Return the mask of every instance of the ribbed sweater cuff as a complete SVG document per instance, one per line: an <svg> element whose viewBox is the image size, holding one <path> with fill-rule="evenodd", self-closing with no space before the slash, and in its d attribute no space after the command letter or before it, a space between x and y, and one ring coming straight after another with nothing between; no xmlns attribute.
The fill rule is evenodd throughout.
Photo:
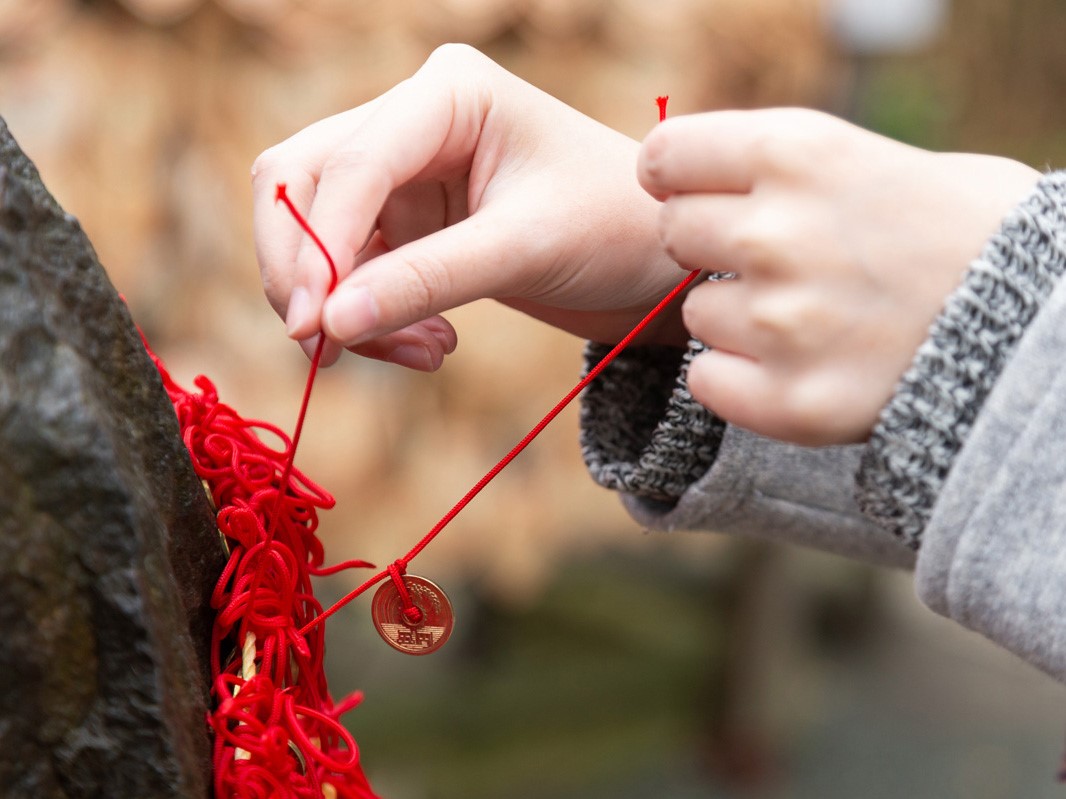
<svg viewBox="0 0 1066 799"><path fill-rule="evenodd" d="M694 356L704 350L703 345L693 339L687 350L659 346L633 347L623 352L587 389L582 398L580 418L582 451L591 476L602 486L634 495L666 502L676 501L688 487L708 470L716 457L726 424L693 399L686 384L688 366ZM605 344L590 343L586 350L586 364L589 369L610 350Z"/></svg>
<svg viewBox="0 0 1066 799"><path fill-rule="evenodd" d="M1044 175L1030 195L1015 208L969 268L959 288L952 293L879 419L863 455L857 478L857 499L863 512L880 525L895 532L910 548L919 549L921 536L952 465L984 403L1027 328L1050 294L1066 267L1066 171Z"/></svg>

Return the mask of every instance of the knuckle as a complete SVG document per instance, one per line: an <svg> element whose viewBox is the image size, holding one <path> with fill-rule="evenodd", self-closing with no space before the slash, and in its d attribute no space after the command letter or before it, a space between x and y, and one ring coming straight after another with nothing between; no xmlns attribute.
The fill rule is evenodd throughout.
<svg viewBox="0 0 1066 799"><path fill-rule="evenodd" d="M365 187L367 191L385 196L392 188L392 177L380 156L365 148L354 146L347 146L332 152L322 167L322 180L328 175L338 176L339 180L345 182L357 180L359 185Z"/></svg>
<svg viewBox="0 0 1066 799"><path fill-rule="evenodd" d="M257 156L253 162L250 173L253 184L257 185L268 180L278 169L283 159L280 145L276 145L265 150Z"/></svg>
<svg viewBox="0 0 1066 799"><path fill-rule="evenodd" d="M749 309L750 320L753 327L763 333L787 340L791 340L806 327L809 316L805 303L794 296L777 293L763 293L754 298L751 302Z"/></svg>
<svg viewBox="0 0 1066 799"><path fill-rule="evenodd" d="M803 141L794 131L764 130L753 139L752 146L753 157L763 171L779 176L796 174L808 161Z"/></svg>
<svg viewBox="0 0 1066 799"><path fill-rule="evenodd" d="M820 382L809 380L801 380L788 388L784 393L782 403L782 438L801 444L813 444L819 441L823 430L831 423L833 418L832 397Z"/></svg>
<svg viewBox="0 0 1066 799"><path fill-rule="evenodd" d="M440 297L446 296L450 283L446 269L440 261L424 254L406 256L403 262L407 277L403 280L404 303L411 319L422 319L432 314L435 302Z"/></svg>
<svg viewBox="0 0 1066 799"><path fill-rule="evenodd" d="M731 255L730 260L735 262L741 271L772 272L781 261L787 246L783 223L767 212L753 213L747 220L738 223L730 232L722 234L726 241L726 249Z"/></svg>
<svg viewBox="0 0 1066 799"><path fill-rule="evenodd" d="M447 42L436 47L427 58L426 65L432 64L436 67L441 65L458 66L465 66L486 61L489 59L475 48L469 44L457 42Z"/></svg>
<svg viewBox="0 0 1066 799"><path fill-rule="evenodd" d="M753 155L764 169L781 176L794 176L804 174L831 160L846 143L848 125L838 118L824 112L800 108L788 108L775 111L774 124L768 126L753 140Z"/></svg>
<svg viewBox="0 0 1066 799"><path fill-rule="evenodd" d="M331 152L325 161L323 167L323 171L329 170L340 172L350 172L371 169L378 163L369 150L353 145L349 145L337 149Z"/></svg>

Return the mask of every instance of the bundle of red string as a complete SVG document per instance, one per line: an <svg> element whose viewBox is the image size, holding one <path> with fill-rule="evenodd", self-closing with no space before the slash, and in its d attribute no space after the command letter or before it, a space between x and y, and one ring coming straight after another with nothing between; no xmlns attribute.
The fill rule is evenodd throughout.
<svg viewBox="0 0 1066 799"><path fill-rule="evenodd" d="M310 577L371 564L356 560L323 569L323 547L316 535L318 510L332 508L335 499L291 465L291 440L273 424L246 420L219 399L214 385L203 375L194 380L199 392L188 392L174 381L158 358L152 354L175 410L196 472L203 480L218 511L217 525L229 548L229 558L213 592L212 605L216 612L211 645L213 753L215 795L229 799L331 799L375 799L362 770L355 741L338 719L362 700L358 692L335 704L328 691L323 670L324 625L305 626L323 611L312 592ZM280 450L268 446L258 434L269 434L280 442Z"/></svg>

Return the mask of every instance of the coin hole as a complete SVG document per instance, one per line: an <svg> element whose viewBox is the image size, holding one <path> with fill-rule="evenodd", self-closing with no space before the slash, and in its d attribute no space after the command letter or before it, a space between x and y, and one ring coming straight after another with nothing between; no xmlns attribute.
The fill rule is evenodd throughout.
<svg viewBox="0 0 1066 799"><path fill-rule="evenodd" d="M411 627L420 627L425 621L425 615L421 609L415 605L403 611L403 616L406 624Z"/></svg>

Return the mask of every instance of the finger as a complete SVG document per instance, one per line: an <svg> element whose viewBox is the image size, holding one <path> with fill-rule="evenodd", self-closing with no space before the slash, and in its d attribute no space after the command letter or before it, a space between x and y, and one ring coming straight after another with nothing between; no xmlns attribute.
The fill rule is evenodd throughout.
<svg viewBox="0 0 1066 799"><path fill-rule="evenodd" d="M756 357L762 353L762 342L750 325L748 309L751 299L752 289L743 279L704 281L690 290L682 305L681 312L684 325L689 334L710 347L747 357Z"/></svg>
<svg viewBox="0 0 1066 799"><path fill-rule="evenodd" d="M523 273L526 260L530 257L504 235L508 220L499 218L502 212L487 211L384 254L363 264L336 288L323 307L323 328L328 336L350 348L479 298L509 296L514 293L516 276ZM510 254L506 263L500 263L501 252Z"/></svg>
<svg viewBox="0 0 1066 799"><path fill-rule="evenodd" d="M782 387L760 361L720 350L711 350L695 357L689 365L687 383L690 392L695 399L730 424L773 438L804 444L807 432L798 428L791 419L781 413Z"/></svg>
<svg viewBox="0 0 1066 799"><path fill-rule="evenodd" d="M442 317L437 316L350 348L354 352L360 355L422 371L434 371L442 365L444 357L455 350L457 338L454 328Z"/></svg>
<svg viewBox="0 0 1066 799"><path fill-rule="evenodd" d="M308 219L334 260L341 280L351 272L356 255L363 247L375 226L378 215L392 191L422 173L436 158L448 140L463 124L455 125L454 92L437 91L436 81L412 79L377 109L345 144L333 152L323 166ZM291 335L300 336L314 332L319 322L317 311L325 298L329 283L329 273L322 268L322 256L308 239L304 239L297 254L293 284L305 286L310 296L309 313L291 321ZM472 147L476 139L468 129L457 134L470 139ZM481 124L468 118L468 124Z"/></svg>
<svg viewBox="0 0 1066 799"><path fill-rule="evenodd" d="M283 208L278 208L275 202L276 184L272 184L269 196L256 185L253 196L253 225L256 257L259 265L261 280L266 297L275 311L282 319L286 319L293 287L293 266L303 233ZM314 190L314 179L304 171L290 170L287 191L295 207L303 213L309 209ZM266 180L257 176L256 183ZM265 175L267 171L261 171L258 175Z"/></svg>
<svg viewBox="0 0 1066 799"><path fill-rule="evenodd" d="M659 215L659 235L665 250L672 259L685 267L724 272L742 272L750 265L748 247L743 246L737 233L746 229L752 206L749 195L699 194L672 195L662 204Z"/></svg>
<svg viewBox="0 0 1066 799"><path fill-rule="evenodd" d="M709 346L760 360L775 366L805 365L831 349L851 332L852 316L838 314L840 303L825 299L826 288L818 285L800 286L761 281L743 277L729 280L708 280L693 288L682 303L681 318L687 332ZM864 350L872 359L877 360L872 350Z"/></svg>
<svg viewBox="0 0 1066 799"><path fill-rule="evenodd" d="M333 365L338 360L343 348L334 341L327 340L323 348L319 366L326 367ZM298 342L301 348L308 359L312 360L317 349L320 334Z"/></svg>
<svg viewBox="0 0 1066 799"><path fill-rule="evenodd" d="M638 179L645 190L659 199L681 192L745 193L751 191L762 177L784 171L798 159L803 159L807 153L806 144L828 139L841 123L828 115L802 109L762 109L750 111L723 111L676 117L666 120L651 131L644 141L638 160Z"/></svg>
<svg viewBox="0 0 1066 799"><path fill-rule="evenodd" d="M637 174L641 187L660 200L676 192L720 192L741 193L751 190L755 178L748 157L748 144L751 138L752 112L726 111L674 117L661 123L645 137L638 157Z"/></svg>
<svg viewBox="0 0 1066 799"><path fill-rule="evenodd" d="M315 123L259 155L252 167L254 240L264 290L270 303L281 317L285 318L291 292L295 258L304 234L285 209L276 204L276 190L279 183L286 183L288 196L298 210L306 216L311 206L321 166L350 130L356 128L384 99L385 95L358 107Z"/></svg>
<svg viewBox="0 0 1066 799"><path fill-rule="evenodd" d="M729 423L778 440L806 446L819 446L860 442L869 435L869 414L875 414L880 405L868 409L854 374L847 369L828 373L816 371L803 373L775 368L767 363L717 350L712 350L693 358L688 370L687 385L693 397Z"/></svg>

